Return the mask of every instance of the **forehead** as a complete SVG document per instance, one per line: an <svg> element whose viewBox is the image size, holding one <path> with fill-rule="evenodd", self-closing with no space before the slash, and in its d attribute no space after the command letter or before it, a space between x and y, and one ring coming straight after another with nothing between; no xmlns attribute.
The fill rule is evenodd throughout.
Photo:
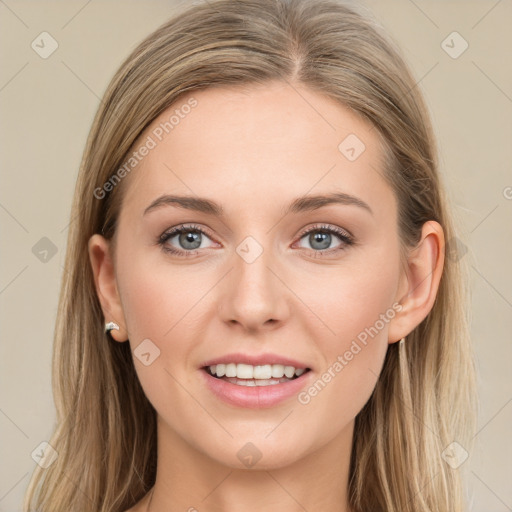
<svg viewBox="0 0 512 512"><path fill-rule="evenodd" d="M353 194L372 204L372 209L386 208L394 198L383 177L383 150L377 129L354 112L332 99L305 87L277 82L263 85L207 88L184 95L152 122L140 137L135 149L145 145L149 147L127 180L124 202L141 212L153 198L164 193L178 193L213 198L217 201L239 211L242 204L247 207L256 198L265 198L271 202L282 203L285 198L335 190Z"/></svg>

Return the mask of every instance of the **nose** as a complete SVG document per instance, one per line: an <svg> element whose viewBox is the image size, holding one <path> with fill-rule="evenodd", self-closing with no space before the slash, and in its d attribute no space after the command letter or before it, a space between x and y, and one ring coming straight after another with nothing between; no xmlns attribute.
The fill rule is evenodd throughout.
<svg viewBox="0 0 512 512"><path fill-rule="evenodd" d="M264 249L262 253L254 259L242 251L234 253L233 258L234 267L225 280L219 305L219 310L223 321L254 333L260 330L274 329L287 320L289 313L289 305L288 300L290 293L279 273L279 267L272 255L270 250ZM257 250L252 245L249 252Z"/></svg>

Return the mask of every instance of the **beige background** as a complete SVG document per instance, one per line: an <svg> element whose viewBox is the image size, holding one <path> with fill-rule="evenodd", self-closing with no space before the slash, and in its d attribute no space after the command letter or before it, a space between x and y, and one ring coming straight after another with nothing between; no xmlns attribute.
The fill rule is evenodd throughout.
<svg viewBox="0 0 512 512"><path fill-rule="evenodd" d="M2 67L0 72L1 144L2 165L0 192L1 259L0 282L1 367L0 426L1 452L0 511L21 511L21 499L35 464L30 454L43 441L49 438L54 419L50 368L53 330L64 256L71 201L80 160L93 116L110 78L122 60L140 40L172 14L176 1L145 1L34 2L7 0L0 2ZM463 257L470 258L473 299L472 331L478 359L481 405L476 449L467 463L473 512L502 512L512 510L512 335L512 115L511 33L512 5L511 1L369 0L365 2L404 50L428 102L439 141L441 169L463 228L461 241L469 250ZM31 43L42 31L48 31L60 46L48 59L42 59L31 47ZM440 45L455 30L470 44L467 50L455 60ZM54 244L56 253L43 262L34 254L43 236ZM461 48L459 39L453 48Z"/></svg>

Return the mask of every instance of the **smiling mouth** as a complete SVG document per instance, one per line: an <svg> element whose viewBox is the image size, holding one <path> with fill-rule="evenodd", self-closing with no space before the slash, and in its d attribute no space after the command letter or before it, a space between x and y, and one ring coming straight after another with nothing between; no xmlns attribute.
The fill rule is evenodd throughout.
<svg viewBox="0 0 512 512"><path fill-rule="evenodd" d="M232 364L226 365L218 365L206 366L202 368L211 377L241 386L269 386L294 381L309 372L310 368L295 369L294 367L279 365L264 365L256 367L240 364L238 365Z"/></svg>

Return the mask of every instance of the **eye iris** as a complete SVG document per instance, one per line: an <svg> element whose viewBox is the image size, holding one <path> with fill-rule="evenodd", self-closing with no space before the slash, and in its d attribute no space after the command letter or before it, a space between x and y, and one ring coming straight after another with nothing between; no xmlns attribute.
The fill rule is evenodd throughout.
<svg viewBox="0 0 512 512"><path fill-rule="evenodd" d="M201 246L200 235L202 235L198 232L191 232L189 231L184 233L180 234L179 239L180 244L187 249L196 249ZM192 243L193 245L192 247L188 246L187 243Z"/></svg>
<svg viewBox="0 0 512 512"><path fill-rule="evenodd" d="M326 232L316 232L311 234L310 235L310 241L311 247L321 250L328 248L330 244L331 240L331 234L330 234ZM320 247L313 245L317 242L321 242Z"/></svg>

